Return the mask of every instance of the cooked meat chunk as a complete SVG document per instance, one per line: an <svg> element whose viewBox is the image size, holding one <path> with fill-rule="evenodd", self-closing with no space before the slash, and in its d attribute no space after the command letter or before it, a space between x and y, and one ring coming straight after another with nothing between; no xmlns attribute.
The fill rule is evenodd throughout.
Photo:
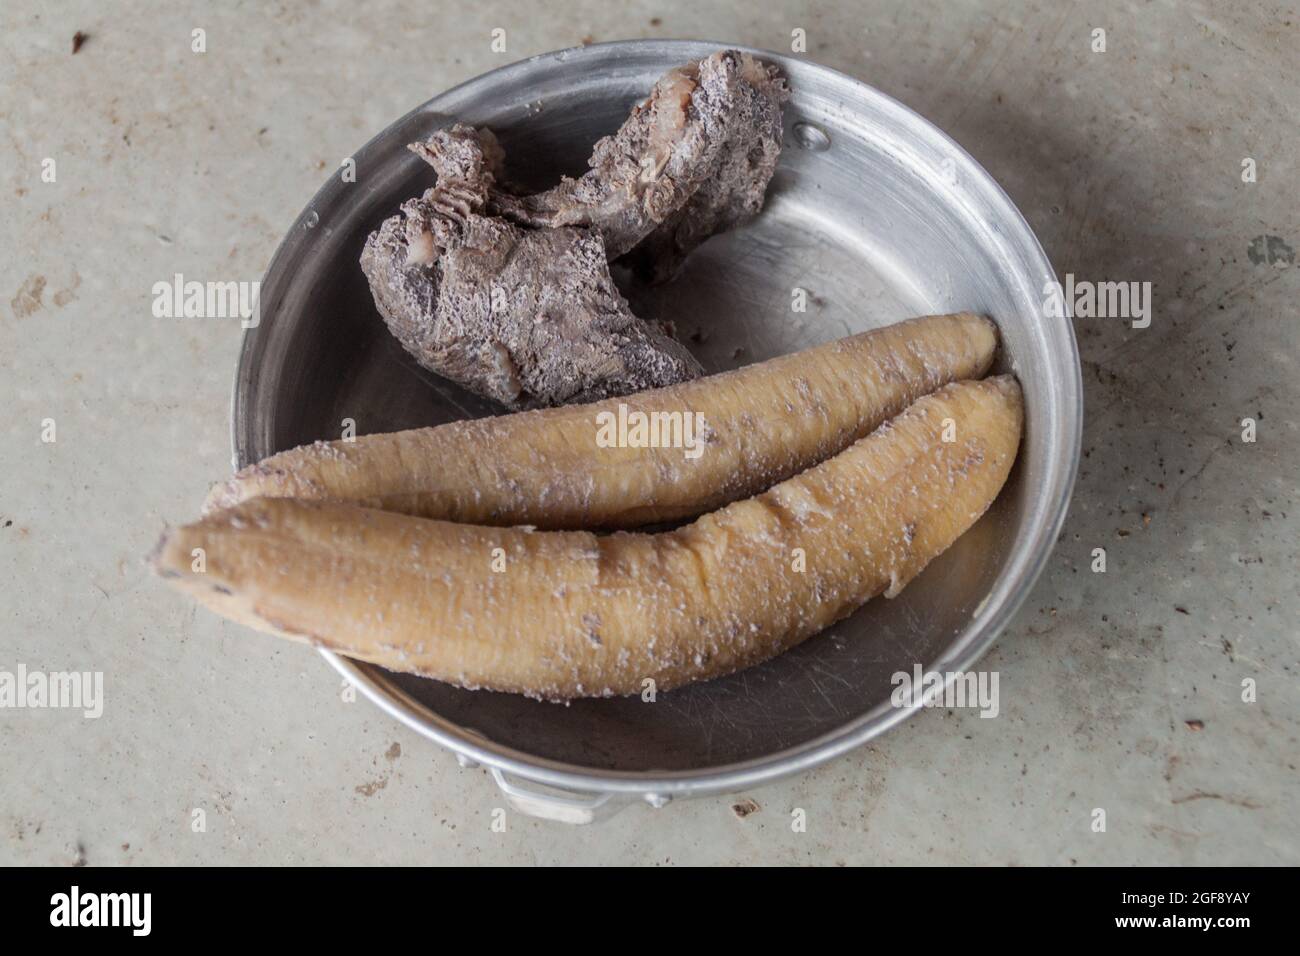
<svg viewBox="0 0 1300 956"><path fill-rule="evenodd" d="M698 376L703 369L684 347L633 315L609 275L605 246L598 232L583 228L530 229L485 214L485 205L499 168L500 148L490 133L458 126L439 132L414 148L438 170L438 183L385 222L369 237L360 260L379 310L398 340L423 366L511 408L592 400L671 384Z"/></svg>
<svg viewBox="0 0 1300 956"><path fill-rule="evenodd" d="M711 234L732 226L759 211L782 144L782 107L790 94L778 70L737 51L723 51L665 74L617 133L596 143L587 174L539 194L521 197L503 185L504 152L492 132L457 124L409 147L437 171L437 185L406 203L368 239L360 260L379 310L398 340L423 366L514 409L592 400L672 384L703 374L699 363L670 334L634 316L611 278L607 263L622 256L655 280L669 277L688 253Z"/></svg>
<svg viewBox="0 0 1300 956"><path fill-rule="evenodd" d="M735 54L738 60L726 60L727 54L718 54L700 63L703 91L715 86L726 92L695 98L696 108L716 113L710 134L723 140L710 173L683 207L665 219L656 229L633 249L629 260L654 281L665 281L677 271L689 253L712 235L731 229L759 213L763 207L766 191L777 164L782 144L782 108L790 92L776 68L764 65L745 54ZM721 100L730 104L726 111L715 108Z"/></svg>
<svg viewBox="0 0 1300 956"><path fill-rule="evenodd" d="M505 217L532 226L590 225L601 233L611 260L643 244L635 259L662 279L671 273L690 251L715 232L722 231L759 212L782 144L782 108L790 94L780 71L738 51L723 51L665 74L615 134L596 143L587 173L578 179L566 178L551 190L531 196L514 196L502 189L492 192L492 207Z"/></svg>

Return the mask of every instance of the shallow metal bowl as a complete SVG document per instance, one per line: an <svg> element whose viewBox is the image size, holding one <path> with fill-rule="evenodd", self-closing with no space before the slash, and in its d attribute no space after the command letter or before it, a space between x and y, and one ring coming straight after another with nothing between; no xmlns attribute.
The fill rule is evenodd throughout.
<svg viewBox="0 0 1300 956"><path fill-rule="evenodd" d="M710 372L736 367L919 314L973 309L995 318L1002 332L1001 370L1014 370L1025 388L1028 429L1013 476L991 512L894 600L880 600L778 659L730 677L663 694L652 704L636 698L547 704L512 695L467 691L326 654L330 662L387 712L471 763L487 765L518 808L580 823L632 795L660 805L673 796L738 790L824 762L887 730L912 712L890 705L891 675L920 665L942 671L969 670L1010 619L1045 564L1065 514L1079 455L1082 408L1079 362L1069 320L1043 318L1043 287L1055 274L1026 222L986 172L944 134L904 106L856 80L798 58L753 51L784 69L794 93L786 112L786 145L762 215L746 228L709 239L672 284L630 296L638 315L670 318ZM285 239L263 281L261 322L245 337L234 395L234 447L239 466L307 441L340 437L342 419L356 419L358 433L387 431L497 413L498 409L416 366L386 331L357 262L367 232L433 181L432 172L404 146L436 128L456 121L491 127L503 143L512 178L536 189L583 170L593 142L616 128L662 72L725 46L710 42L640 41L596 45L539 56L483 75L436 97L397 122L355 154L355 183L336 173L316 196ZM795 288L807 291L807 311L791 309Z"/></svg>

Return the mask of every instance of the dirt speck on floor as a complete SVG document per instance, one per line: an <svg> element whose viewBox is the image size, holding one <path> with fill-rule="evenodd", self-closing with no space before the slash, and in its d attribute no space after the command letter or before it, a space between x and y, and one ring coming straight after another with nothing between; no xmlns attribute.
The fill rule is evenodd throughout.
<svg viewBox="0 0 1300 956"><path fill-rule="evenodd" d="M14 314L17 318L24 318L39 310L42 306L42 299L46 284L46 279L43 275L35 274L30 276L25 280L11 300L11 304Z"/></svg>
<svg viewBox="0 0 1300 956"><path fill-rule="evenodd" d="M64 289L56 291L53 296L53 302L55 306L62 307L73 301L77 298L77 290L80 286L81 280L80 274L74 271L71 281L68 287Z"/></svg>

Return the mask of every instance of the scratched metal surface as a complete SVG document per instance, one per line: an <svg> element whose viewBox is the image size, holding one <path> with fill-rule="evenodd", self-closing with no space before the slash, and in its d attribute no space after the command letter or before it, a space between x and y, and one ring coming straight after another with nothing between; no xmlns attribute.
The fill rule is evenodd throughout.
<svg viewBox="0 0 1300 956"><path fill-rule="evenodd" d="M1047 264L1017 213L959 150L897 106L811 64L784 60L794 94L786 118L786 143L764 212L749 225L706 242L676 280L651 290L624 283L637 314L672 319L710 372L725 370L919 314L970 309L994 316L1003 330L1002 369L1016 368L1028 394L1028 435L1014 476L989 514L896 599L872 601L855 615L773 661L732 676L664 694L651 706L637 698L577 701L565 706L454 687L361 664L361 674L409 695L399 706L414 722L479 736L523 761L540 760L599 772L704 772L799 748L870 717L879 733L890 718L891 675L983 648L994 626L975 619L998 588L990 615L1024 595L1033 571L1011 563L1044 559L1069 487L1080 424L1078 370L1068 325L1041 319L1036 301ZM375 311L356 260L367 231L432 181L432 173L404 149L406 143L451 120L490 126L502 140L512 176L537 189L583 169L593 142L616 127L664 70L713 51L713 44L657 43L563 51L453 91L399 122L357 155L359 191L331 181L295 225L263 284L263 322L246 340L236 401L235 437L241 464L298 444L336 437L342 418L354 418L361 432L386 431L496 413L496 407L421 369L395 342ZM807 311L791 309L796 287L808 293Z"/></svg>

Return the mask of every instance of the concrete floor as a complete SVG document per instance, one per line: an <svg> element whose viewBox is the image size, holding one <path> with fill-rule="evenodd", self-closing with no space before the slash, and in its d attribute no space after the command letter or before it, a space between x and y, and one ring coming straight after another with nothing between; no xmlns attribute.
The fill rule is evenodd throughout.
<svg viewBox="0 0 1300 956"><path fill-rule="evenodd" d="M107 702L98 721L64 710L0 710L0 863L1015 863L1300 863L1297 799L1297 544L1299 272L1295 267L1300 13L1277 4L844 3L572 2L563 16L523 3L112 4L11 2L0 13L0 223L0 363L6 404L0 458L0 669L103 670ZM360 702L342 702L336 675L310 650L246 634L164 591L140 564L163 524L191 517L207 482L229 470L228 399L240 334L236 322L154 319L150 286L173 275L259 278L287 226L344 155L431 94L507 61L593 39L696 36L786 50L794 27L808 31L808 57L860 77L931 118L986 166L1024 212L1062 276L1153 282L1156 315L1145 331L1115 321L1077 320L1087 392L1085 455L1071 515L1048 573L986 662L1007 690L1000 720L934 710L821 770L746 794L761 809L741 817L735 796L629 809L596 827L573 829L508 813L505 833L490 828L501 799L491 780ZM1109 551L1108 574L1088 573L1096 546ZM507 29L508 54L489 49L494 27ZM790 808L806 809L807 832L791 832ZM206 29L207 53L191 53L192 28ZM1107 52L1090 51L1093 28L1107 29ZM1258 441L1241 441L1242 418L1257 420ZM1094 807L1107 809L1107 832L1091 831ZM1257 702L1241 701L1243 678L1257 682ZM45 418L56 420L57 442L39 440ZM57 182L41 181L44 158L56 159ZM1244 158L1255 160L1257 182L1242 182Z"/></svg>

